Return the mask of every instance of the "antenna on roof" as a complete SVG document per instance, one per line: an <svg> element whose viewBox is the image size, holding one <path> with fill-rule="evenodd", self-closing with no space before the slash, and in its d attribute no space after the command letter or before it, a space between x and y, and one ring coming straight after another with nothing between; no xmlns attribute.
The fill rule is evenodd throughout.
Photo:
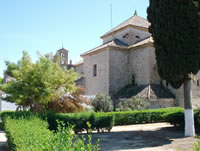
<svg viewBox="0 0 200 151"><path fill-rule="evenodd" d="M112 4L110 4L110 15L111 19L110 17L111 21L111 30L113 28L112 21Z"/></svg>
<svg viewBox="0 0 200 151"><path fill-rule="evenodd" d="M134 16L138 16L137 10L135 10Z"/></svg>
<svg viewBox="0 0 200 151"><path fill-rule="evenodd" d="M62 50L64 47L63 46L63 42L62 45Z"/></svg>

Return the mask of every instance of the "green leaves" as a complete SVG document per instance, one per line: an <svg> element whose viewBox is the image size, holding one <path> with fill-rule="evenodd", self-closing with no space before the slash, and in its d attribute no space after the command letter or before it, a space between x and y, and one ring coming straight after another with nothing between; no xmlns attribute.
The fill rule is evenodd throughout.
<svg viewBox="0 0 200 151"><path fill-rule="evenodd" d="M24 151L97 151L101 149L99 149L99 145L98 141L94 146L92 143L91 137L92 136L88 135L88 141L86 141L86 138L82 136L80 139L76 134L73 133L73 126L68 125L67 127L63 122L58 122L58 128L56 132L53 132L48 129L48 125L46 121L41 120L38 116L34 115L28 115L28 112L26 117L26 115L21 117L17 116L4 116L4 123L6 134L8 138L8 143L11 150Z"/></svg>
<svg viewBox="0 0 200 151"><path fill-rule="evenodd" d="M150 0L150 5L147 10L148 14L148 19L151 24L149 30L152 35L154 39L154 43L157 63L159 75L160 75L162 79L166 80L175 88L179 88L184 80L188 79L188 74L191 73L195 74L199 71L200 67L200 42L199 44L200 39L199 34L200 36L200 9L199 5L200 1L198 0Z"/></svg>
<svg viewBox="0 0 200 151"><path fill-rule="evenodd" d="M23 52L23 56L19 63L15 64L15 68L13 67L11 68L12 63L8 63L7 68L11 74L16 80L4 85L0 88L5 92L11 95L7 99L8 101L13 102L26 107L30 107L30 109L34 109L35 104L40 104L45 106L48 102L61 96L68 92L71 93L76 91L75 82L77 76L73 69L69 70L63 67L56 63L49 57L40 57L38 61L35 63L32 62L30 57L27 52Z"/></svg>

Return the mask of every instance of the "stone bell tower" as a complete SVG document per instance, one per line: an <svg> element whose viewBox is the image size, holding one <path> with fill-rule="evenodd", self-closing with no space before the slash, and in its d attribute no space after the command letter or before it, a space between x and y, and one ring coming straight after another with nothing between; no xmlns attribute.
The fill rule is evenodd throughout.
<svg viewBox="0 0 200 151"><path fill-rule="evenodd" d="M61 66L65 66L67 69L68 63L68 50L67 50L63 48L62 48L57 51L57 52L60 57L60 64Z"/></svg>

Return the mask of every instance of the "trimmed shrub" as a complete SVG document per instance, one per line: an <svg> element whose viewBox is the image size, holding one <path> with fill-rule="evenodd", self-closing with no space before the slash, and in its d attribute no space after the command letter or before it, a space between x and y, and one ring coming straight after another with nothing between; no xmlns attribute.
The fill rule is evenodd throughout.
<svg viewBox="0 0 200 151"><path fill-rule="evenodd" d="M73 128L76 133L79 132L81 132L85 130L88 132L89 127L88 126L87 122L89 122L91 126L90 129L100 131L106 131L104 130L110 131L114 125L114 116L105 114L106 113L84 113L66 114L58 114L48 113L47 115L47 119L50 126L49 128L52 130L56 130L58 125L57 126L56 120L62 121L66 124L70 124L75 126Z"/></svg>
<svg viewBox="0 0 200 151"><path fill-rule="evenodd" d="M84 151L97 151L99 150L99 146L98 141L95 146L91 142L91 135L88 135L88 140L86 140L83 136L80 138L72 132L72 128L69 124L66 129L65 127L66 127L64 123L63 122L59 122L57 131L55 133L47 129L48 125L47 122L42 120L39 118L34 116L25 118L14 118L10 116L5 116L4 119L5 128L6 134L8 138L8 142L10 149L11 150L16 151L14 150L21 151L45 151L43 150L52 151L59 150L63 151L66 150L75 151L79 150Z"/></svg>
<svg viewBox="0 0 200 151"><path fill-rule="evenodd" d="M17 118L26 117L26 118L33 115L35 116L42 117L42 119L47 120L49 125L49 129L52 130L57 130L58 124L57 125L57 120L62 121L67 125L69 124L74 125L73 129L76 133L84 131L88 132L89 128L87 122L89 122L92 130L96 130L100 132L110 131L114 125L123 125L138 124L151 123L164 122L168 122L174 125L175 126L184 127L184 109L182 108L166 108L162 109L155 109L141 110L118 112L110 112L106 113L102 112L94 113L89 112L79 113L71 113L65 114L49 112L48 114L43 114L27 112L5 112L1 113L1 115L4 121L4 117L8 116ZM196 110L194 112L195 124L195 128L198 130L200 126L200 111Z"/></svg>
<svg viewBox="0 0 200 151"><path fill-rule="evenodd" d="M92 100L92 104L94 107L95 112L109 112L113 111L114 105L113 107L113 102L110 96L109 96L102 94L97 94L95 98Z"/></svg>
<svg viewBox="0 0 200 151"><path fill-rule="evenodd" d="M14 112L13 111L9 112L3 112L2 111L1 116L3 120L8 116L14 118L28 118L34 116L36 116L42 118L43 120L47 120L49 127L50 130L52 130L56 131L58 126L58 125L57 121L61 121L64 122L65 125L73 125L73 129L75 132L76 133L84 131L87 131L87 133L89 129L94 130L96 130L100 132L110 131L114 125L114 117L115 116L104 113L93 113L89 112L77 113L68 113L68 114L49 112L47 114L45 113L35 113L22 111L18 112ZM88 127L88 122L90 123L91 127Z"/></svg>
<svg viewBox="0 0 200 151"><path fill-rule="evenodd" d="M48 141L53 135L53 133L47 129L48 127L48 123L36 117L22 118L17 119L9 117L6 117L4 120L4 124L6 135L8 139L8 145L9 143L10 150L24 151L28 150L35 151L41 151L47 148L49 148L49 141Z"/></svg>
<svg viewBox="0 0 200 151"><path fill-rule="evenodd" d="M147 100L134 97L132 97L132 98L123 102L120 102L118 105L118 106L120 109L120 111L125 111L138 110L142 110L147 109L150 105L149 101Z"/></svg>

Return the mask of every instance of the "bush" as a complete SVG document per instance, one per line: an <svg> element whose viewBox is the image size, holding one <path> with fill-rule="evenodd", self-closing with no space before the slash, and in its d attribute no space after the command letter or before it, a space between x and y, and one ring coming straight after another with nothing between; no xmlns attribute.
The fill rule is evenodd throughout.
<svg viewBox="0 0 200 151"><path fill-rule="evenodd" d="M80 112L84 111L84 109L82 105L81 104L84 100L85 102L85 98L81 96L81 95L85 93L85 89L82 88L78 86L76 87L76 91L68 95L65 95L56 99L52 100L48 103L48 110L51 110L56 112L57 113L67 113Z"/></svg>
<svg viewBox="0 0 200 151"><path fill-rule="evenodd" d="M62 121L66 124L70 123L70 124L75 126L73 128L76 133L79 132L81 132L86 130L88 133L89 128L87 123L88 121L91 125L90 129L99 131L106 131L104 130L110 131L114 125L114 116L105 114L106 113L84 113L66 114L60 114L48 113L47 115L47 119L51 130L56 130L58 125L57 126L56 120Z"/></svg>
<svg viewBox="0 0 200 151"><path fill-rule="evenodd" d="M32 116L32 115L40 117L42 117L44 120L47 119L49 125L49 129L54 130L56 130L58 126L57 121L56 123L57 120L62 121L67 125L68 123L72 125L74 125L73 129L77 134L77 132L88 131L89 129L87 122L91 123L91 128L92 130L96 130L99 132L110 131L114 125L121 125L140 124L149 123L168 122L174 125L175 126L184 127L184 109L182 108L165 108L163 109L159 109L137 110L133 111L115 112L110 112L106 113L102 112L94 113L90 113L86 112L82 113L67 113L69 114L57 113L50 112L47 114L42 114L27 112L5 112L1 113L2 118L4 121L4 117L8 116L13 117L19 117L17 118ZM194 112L195 124L195 128L198 130L200 126L200 111L196 110Z"/></svg>
<svg viewBox="0 0 200 151"><path fill-rule="evenodd" d="M146 109L150 106L150 102L149 104L148 100L138 98L134 97L132 97L132 98L123 102L120 102L118 105L118 106L120 109L120 111L125 111L138 110L142 110Z"/></svg>
<svg viewBox="0 0 200 151"><path fill-rule="evenodd" d="M53 133L47 129L48 125L47 122L43 121L40 119L36 117L24 118L15 119L10 117L6 117L5 121L4 119L4 124L6 135L8 139L8 143L10 148L10 150L24 151L29 150L33 151L33 150L37 151L35 150L41 151L45 149L45 148L49 148L49 144L48 140L53 136Z"/></svg>
<svg viewBox="0 0 200 151"><path fill-rule="evenodd" d="M200 140L197 141L199 142L194 143L193 147L193 151L199 151L200 149ZM198 139L200 139L199 136Z"/></svg>
<svg viewBox="0 0 200 151"><path fill-rule="evenodd" d="M113 107L113 102L110 96L108 96L103 94L100 94L96 95L96 97L92 100L92 104L94 107L95 112L109 112L113 111L114 105Z"/></svg>
<svg viewBox="0 0 200 151"><path fill-rule="evenodd" d="M8 143L11 150L24 151L40 151L49 150L47 151L63 150L78 151L76 150L89 151L95 151L99 150L99 146L98 141L96 145L92 145L91 141L91 137L89 134L87 142L86 140L83 136L80 138L76 135L72 133L72 127L68 125L67 128L63 122L59 122L57 131L54 133L49 130L48 131L48 126L47 122L42 120L38 117L34 116L29 116L25 118L21 117L14 118L10 116L5 116L4 119L5 128L6 134L8 138Z"/></svg>
<svg viewBox="0 0 200 151"><path fill-rule="evenodd" d="M174 110L172 109L154 109L150 110L146 110L138 111L140 110L132 111L116 112L112 112L108 113L106 113L115 117L115 125L125 125L136 124L153 123L162 122L166 122L164 115L169 110Z"/></svg>
<svg viewBox="0 0 200 151"><path fill-rule="evenodd" d="M43 120L47 120L49 127L50 130L52 130L56 131L58 126L58 125L57 121L61 121L64 122L65 125L69 125L67 124L73 125L73 129L77 134L77 132L81 132L86 130L88 132L89 129L93 130L96 130L100 132L110 131L114 125L114 117L113 115L109 115L105 113L93 113L89 112L77 113L67 113L69 114L59 113L49 112L46 114L42 113L28 112L23 111L17 112L10 111L12 112L3 112L2 111L1 116L4 122L5 117L9 116L10 117L14 118L18 118L18 119L26 117L26 118L30 117L35 116L42 118ZM89 128L87 123L89 122L91 126L90 128Z"/></svg>

